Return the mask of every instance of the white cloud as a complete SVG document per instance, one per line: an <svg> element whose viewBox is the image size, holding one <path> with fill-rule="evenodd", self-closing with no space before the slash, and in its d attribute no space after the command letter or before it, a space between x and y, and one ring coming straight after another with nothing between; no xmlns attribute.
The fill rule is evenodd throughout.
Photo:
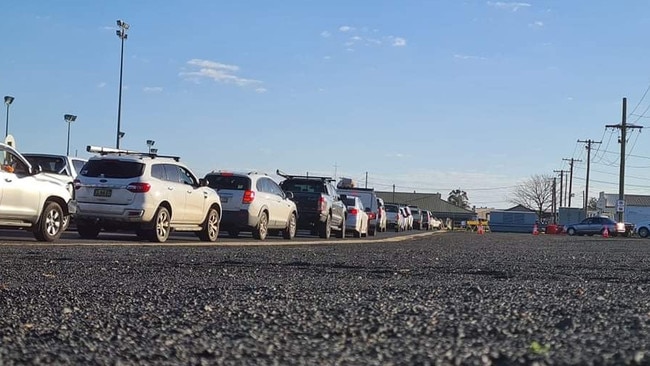
<svg viewBox="0 0 650 366"><path fill-rule="evenodd" d="M355 30L355 28L350 26L344 25L339 27L339 31L343 32L347 32Z"/></svg>
<svg viewBox="0 0 650 366"><path fill-rule="evenodd" d="M263 87L259 87L255 89L255 92L259 93L263 93L267 92L267 89Z"/></svg>
<svg viewBox="0 0 650 366"><path fill-rule="evenodd" d="M331 60L332 57L328 55L326 56L324 56L323 59L326 60Z"/></svg>
<svg viewBox="0 0 650 366"><path fill-rule="evenodd" d="M327 38L331 36L331 33L327 31L323 31L320 33L321 37L326 38Z"/></svg>
<svg viewBox="0 0 650 366"><path fill-rule="evenodd" d="M262 81L244 78L234 74L240 69L238 66L234 65L225 64L213 61L200 59L192 59L187 62L188 65L198 67L198 70L194 71L182 71L178 74L186 80L191 80L197 82L203 79L211 79L216 82L228 84L234 84L241 87L252 86L256 86L256 91L261 92L266 92L265 88L261 87Z"/></svg>
<svg viewBox="0 0 650 366"><path fill-rule="evenodd" d="M406 39L399 37L394 37L392 40L392 46L397 47L402 47L406 46Z"/></svg>
<svg viewBox="0 0 650 366"><path fill-rule="evenodd" d="M103 88L108 84L105 82L101 82L96 86L99 88Z"/></svg>
<svg viewBox="0 0 650 366"><path fill-rule="evenodd" d="M161 87L144 87L143 90L143 92L148 93L158 93L163 91L163 88Z"/></svg>
<svg viewBox="0 0 650 366"><path fill-rule="evenodd" d="M467 60L486 60L487 58L480 56L465 55L459 54L454 54L454 56L452 56L456 59Z"/></svg>
<svg viewBox="0 0 650 366"><path fill-rule="evenodd" d="M501 9L511 10L511 11L515 12L521 8L527 7L531 7L531 3L519 2L499 2L501 1L496 2L488 1L486 5Z"/></svg>
<svg viewBox="0 0 650 366"><path fill-rule="evenodd" d="M544 23L541 21L536 21L534 22L529 24L530 27L535 28L540 28L544 27Z"/></svg>

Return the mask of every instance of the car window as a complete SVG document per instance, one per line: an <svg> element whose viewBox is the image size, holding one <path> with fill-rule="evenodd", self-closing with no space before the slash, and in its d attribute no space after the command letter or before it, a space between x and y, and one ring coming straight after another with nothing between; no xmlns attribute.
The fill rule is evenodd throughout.
<svg viewBox="0 0 650 366"><path fill-rule="evenodd" d="M198 186L198 183L196 179L191 172L187 169L181 166L177 166L181 180L182 183L193 186Z"/></svg>
<svg viewBox="0 0 650 366"><path fill-rule="evenodd" d="M284 194L282 190L278 185L278 184L271 179L267 178L264 178L265 184L267 186L268 192L279 196L284 197Z"/></svg>
<svg viewBox="0 0 650 366"><path fill-rule="evenodd" d="M27 165L19 158L10 151L4 151L4 157L2 165L2 169L7 172L16 174L17 175L25 175L29 174L29 170Z"/></svg>
<svg viewBox="0 0 650 366"><path fill-rule="evenodd" d="M85 165L86 162L87 161L74 159L72 162L74 168L76 172L80 172L83 168L84 164Z"/></svg>
<svg viewBox="0 0 650 366"><path fill-rule="evenodd" d="M87 177L116 178L133 178L141 176L143 174L145 165L142 163L134 161L126 161L114 159L93 159L95 160L90 160L86 163L81 171L80 175Z"/></svg>
<svg viewBox="0 0 650 366"><path fill-rule="evenodd" d="M395 213L398 212L398 207L393 205L386 205L385 208L387 212Z"/></svg>
<svg viewBox="0 0 650 366"><path fill-rule="evenodd" d="M355 198L356 197L346 197L343 201L346 206L355 206L356 201Z"/></svg>
<svg viewBox="0 0 650 366"><path fill-rule="evenodd" d="M164 180L166 179L165 170L163 164L155 164L151 166L151 176L158 179Z"/></svg>
<svg viewBox="0 0 650 366"><path fill-rule="evenodd" d="M164 164L165 173L166 177L166 180L171 182L180 183L181 181L180 173L176 165L170 164Z"/></svg>
<svg viewBox="0 0 650 366"><path fill-rule="evenodd" d="M281 183L282 189L296 193L297 192L322 193L328 193L324 189L325 185L318 181L298 180L286 180Z"/></svg>
<svg viewBox="0 0 650 366"><path fill-rule="evenodd" d="M226 175L216 174L209 174L205 177L208 182L208 186L214 189L218 190L222 189L233 190L251 190L251 182L250 178L243 176Z"/></svg>
<svg viewBox="0 0 650 366"><path fill-rule="evenodd" d="M29 162L33 166L40 166L43 172L47 172L59 174L64 173L65 162L63 158L54 156L27 155L24 156Z"/></svg>

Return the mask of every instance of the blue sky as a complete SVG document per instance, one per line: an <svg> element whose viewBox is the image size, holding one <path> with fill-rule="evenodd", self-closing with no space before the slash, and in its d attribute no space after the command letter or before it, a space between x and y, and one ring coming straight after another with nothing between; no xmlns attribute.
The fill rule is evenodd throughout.
<svg viewBox="0 0 650 366"><path fill-rule="evenodd" d="M647 120L650 96L643 97L650 80L650 48L646 47L650 15L646 0L630 0L620 5L603 1L306 1L31 1L4 3L0 31L4 36L0 60L0 94L16 97L9 111L9 129L22 152L65 153L67 133L65 112L79 116L71 130L71 151L86 158L85 145L114 146L117 126L120 41L115 34L117 18L131 24L125 46L121 128L126 133L120 147L146 151L146 139L154 139L160 154L179 155L200 176L213 169L275 171L346 176L368 185L383 190L440 192L445 199L453 188L467 191L471 205L506 208L514 186L533 175L568 169L567 157L583 160L575 164L572 207L580 207L585 184L586 152L581 140L603 141L592 150L589 195L618 192L618 132L604 125L621 123L621 98L628 97L628 123L643 125ZM626 173L626 193L650 194L650 145L644 132L630 132Z"/></svg>

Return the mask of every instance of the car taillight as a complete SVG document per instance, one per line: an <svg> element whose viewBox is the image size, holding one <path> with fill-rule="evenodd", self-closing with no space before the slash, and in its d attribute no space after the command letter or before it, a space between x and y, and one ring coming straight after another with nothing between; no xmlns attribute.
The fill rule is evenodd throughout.
<svg viewBox="0 0 650 366"><path fill-rule="evenodd" d="M327 204L325 198L326 197L321 196L319 199L318 205L318 209L321 213L322 212L327 210Z"/></svg>
<svg viewBox="0 0 650 366"><path fill-rule="evenodd" d="M244 204L248 204L252 203L255 197L255 192L251 190L246 190L244 193L242 200L243 205Z"/></svg>
<svg viewBox="0 0 650 366"><path fill-rule="evenodd" d="M349 208L348 211L349 214L352 215L357 215L358 213L358 209L354 208Z"/></svg>
<svg viewBox="0 0 650 366"><path fill-rule="evenodd" d="M79 179L75 179L73 182L74 189L76 190L81 188L81 183Z"/></svg>
<svg viewBox="0 0 650 366"><path fill-rule="evenodd" d="M368 212L368 216L369 220L372 220L376 218L376 214L373 212Z"/></svg>
<svg viewBox="0 0 650 366"><path fill-rule="evenodd" d="M135 193L145 193L149 191L151 187L152 186L148 183L141 183L137 182L139 183L131 183L125 188L129 191Z"/></svg>

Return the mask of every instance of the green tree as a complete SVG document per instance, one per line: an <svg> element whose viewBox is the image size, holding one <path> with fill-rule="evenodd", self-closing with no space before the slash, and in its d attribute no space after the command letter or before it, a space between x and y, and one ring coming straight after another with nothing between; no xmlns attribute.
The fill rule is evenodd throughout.
<svg viewBox="0 0 650 366"><path fill-rule="evenodd" d="M593 211L595 211L598 209L597 206L598 199L595 197L590 197L588 205L588 208Z"/></svg>
<svg viewBox="0 0 650 366"><path fill-rule="evenodd" d="M458 207L465 208L463 209L468 209L469 207L469 200L466 192L459 189L454 189L456 190L453 190L449 193L448 202Z"/></svg>

